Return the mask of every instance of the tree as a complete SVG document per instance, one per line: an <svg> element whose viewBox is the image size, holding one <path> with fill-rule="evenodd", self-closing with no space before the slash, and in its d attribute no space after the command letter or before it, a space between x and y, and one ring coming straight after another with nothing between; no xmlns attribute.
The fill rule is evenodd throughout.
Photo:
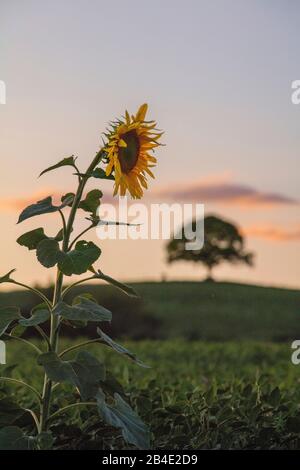
<svg viewBox="0 0 300 470"><path fill-rule="evenodd" d="M168 261L170 263L183 260L187 261L191 261L204 264L208 270L207 280L212 280L212 269L223 262L228 262L233 264L244 263L250 266L253 264L253 253L244 251L244 239L237 227L231 223L213 215L209 215L204 218L204 244L202 248L198 250L187 250L185 245L189 240L185 236L185 227L182 227L182 237L177 239L175 236L167 245ZM194 232L196 228L196 222L194 219L191 224Z"/></svg>

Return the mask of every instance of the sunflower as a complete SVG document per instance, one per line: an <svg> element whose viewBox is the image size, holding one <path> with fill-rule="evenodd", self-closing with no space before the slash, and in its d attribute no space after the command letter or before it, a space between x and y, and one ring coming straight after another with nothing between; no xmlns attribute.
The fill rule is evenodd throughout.
<svg viewBox="0 0 300 470"><path fill-rule="evenodd" d="M143 194L143 189L147 189L147 184L146 175L155 178L150 168L156 165L157 159L149 153L155 148L159 146L158 139L163 135L156 130L156 121L145 121L148 105L144 103L135 115L130 116L126 110L124 119L113 123L111 132L107 135L108 141L104 149L107 156L107 160L106 175L109 176L114 170L114 177L115 181L114 196L119 192L121 196L125 195L128 190L133 198L141 198Z"/></svg>

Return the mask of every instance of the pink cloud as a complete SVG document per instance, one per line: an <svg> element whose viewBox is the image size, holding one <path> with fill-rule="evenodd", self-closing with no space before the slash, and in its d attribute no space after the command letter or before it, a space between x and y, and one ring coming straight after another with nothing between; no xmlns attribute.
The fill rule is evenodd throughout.
<svg viewBox="0 0 300 470"><path fill-rule="evenodd" d="M251 237L260 238L267 240L274 241L300 241L300 226L292 228L286 228L270 224L259 224L246 227L241 230L243 234Z"/></svg>
<svg viewBox="0 0 300 470"><path fill-rule="evenodd" d="M246 207L270 207L282 205L294 205L299 204L299 201L281 193L263 191L246 184L231 181L229 177L225 176L210 177L194 182L187 182L156 190L155 195L161 198L181 202L187 201L200 203L217 202L220 204L234 205Z"/></svg>
<svg viewBox="0 0 300 470"><path fill-rule="evenodd" d="M277 192L269 192L263 191L249 185L232 181L232 174L228 172L218 175L209 175L202 179L197 181L185 182L171 185L167 187L159 187L145 192L143 202L147 203L153 200L176 202L218 203L220 205L224 205L239 206L245 208L258 208L256 207L269 208L290 205L298 205L300 201L287 195ZM17 197L0 199L0 211L16 212L31 204L52 194L55 203L59 202L62 194L56 189L50 189L48 188L32 194ZM119 199L110 193L104 192L103 203L117 204ZM130 197L128 199L129 203L133 202Z"/></svg>

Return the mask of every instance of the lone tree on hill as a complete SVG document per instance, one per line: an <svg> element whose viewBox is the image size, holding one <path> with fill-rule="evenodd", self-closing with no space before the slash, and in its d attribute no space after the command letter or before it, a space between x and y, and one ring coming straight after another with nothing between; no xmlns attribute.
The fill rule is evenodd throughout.
<svg viewBox="0 0 300 470"><path fill-rule="evenodd" d="M244 251L244 239L237 227L231 223L213 215L209 215L204 218L204 244L202 248L198 250L186 250L185 243L192 240L187 240L185 236L184 227L182 229L182 237L179 239L174 238L167 244L168 262L171 263L183 260L196 262L204 264L208 270L207 280L213 280L212 275L212 269L223 262L228 262L233 264L244 263L250 266L253 266L253 253ZM196 221L191 222L193 231L196 229Z"/></svg>

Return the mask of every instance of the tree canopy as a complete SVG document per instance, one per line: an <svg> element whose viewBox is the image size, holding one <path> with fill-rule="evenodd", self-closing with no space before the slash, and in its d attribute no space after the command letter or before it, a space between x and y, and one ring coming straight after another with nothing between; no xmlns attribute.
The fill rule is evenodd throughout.
<svg viewBox="0 0 300 470"><path fill-rule="evenodd" d="M228 262L234 264L244 263L250 266L253 264L253 253L245 251L244 246L244 239L238 228L233 224L214 215L209 215L204 218L204 244L202 248L198 250L186 250L186 243L191 240L186 239L186 227L182 227L182 238L173 237L167 245L167 259L170 264L176 261L190 261L200 263L206 266L208 273L208 278L212 278L212 269L224 262ZM193 220L190 224L193 231L196 231L196 220Z"/></svg>

